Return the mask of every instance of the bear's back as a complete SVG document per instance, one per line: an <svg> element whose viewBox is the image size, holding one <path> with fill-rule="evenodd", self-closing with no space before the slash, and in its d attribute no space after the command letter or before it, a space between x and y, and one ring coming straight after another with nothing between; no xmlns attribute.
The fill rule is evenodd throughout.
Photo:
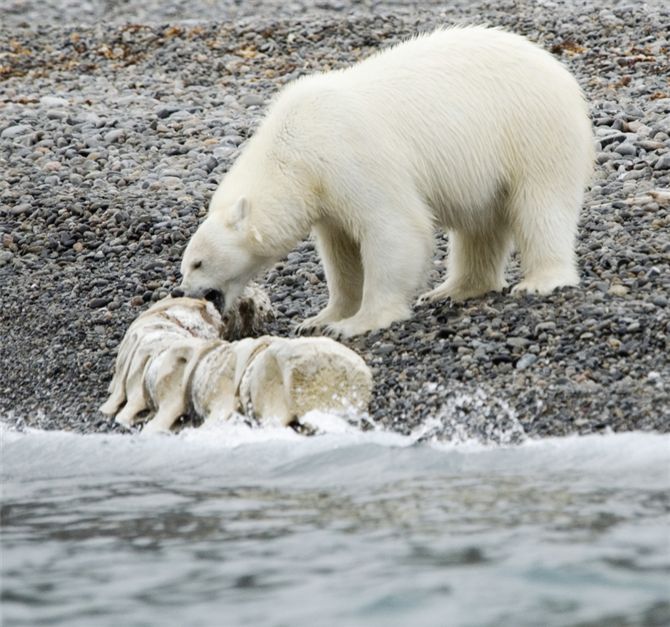
<svg viewBox="0 0 670 627"><path fill-rule="evenodd" d="M540 179L548 169L555 172L557 179L577 178L586 181L590 173L593 154L592 135L586 104L576 80L552 55L522 37L495 29L467 27L441 30L396 45L346 69L304 77L287 86L275 100L247 157L249 162L280 164L282 172L306 172L310 181L374 180L392 181L400 189L412 184L436 211L451 212L451 208L483 205L502 188L512 188L533 177Z"/></svg>
<svg viewBox="0 0 670 627"><path fill-rule="evenodd" d="M421 156L425 157L425 147L433 142L459 144L467 151L468 138L480 136L488 142L505 141L511 136L521 140L524 133L538 126L555 129L558 145L575 133L583 135L588 126L588 110L579 86L567 69L549 53L521 36L494 29L473 26L445 29L419 36L379 52L349 68L300 78L281 91L272 108L268 125L284 132L287 138L299 140L303 131L311 144L321 134L325 140L334 133L354 133L369 141L372 134L382 141L391 135L420 145ZM525 143L530 145L534 139L528 136ZM548 145L547 150L561 147Z"/></svg>

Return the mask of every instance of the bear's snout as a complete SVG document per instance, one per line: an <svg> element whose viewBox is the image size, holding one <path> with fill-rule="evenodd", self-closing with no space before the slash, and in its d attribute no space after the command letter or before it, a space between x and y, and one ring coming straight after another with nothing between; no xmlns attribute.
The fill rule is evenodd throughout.
<svg viewBox="0 0 670 627"><path fill-rule="evenodd" d="M224 313L225 301L225 295L221 290L213 288L190 290L180 286L172 290L171 295L174 297L185 297L197 299L204 299L212 303L220 313Z"/></svg>

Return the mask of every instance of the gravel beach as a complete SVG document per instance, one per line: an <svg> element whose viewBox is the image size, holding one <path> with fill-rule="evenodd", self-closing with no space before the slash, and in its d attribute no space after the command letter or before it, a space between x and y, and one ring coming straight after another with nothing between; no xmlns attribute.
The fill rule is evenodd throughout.
<svg viewBox="0 0 670 627"><path fill-rule="evenodd" d="M458 305L446 303L417 308L411 320L345 343L361 354L373 370L376 384L370 417L375 424L398 431L446 439L474 436L488 441L515 442L524 437L627 430L670 431L670 37L670 10L660 2L421 2L242 2L130 0L126 2L9 0L0 10L0 418L14 425L91 432L118 429L96 410L105 399L117 346L131 321L151 302L166 296L178 283L181 252L206 211L209 197L262 117L273 94L287 82L308 73L348 66L378 49L439 26L466 23L497 25L526 36L559 57L575 74L590 101L597 152L596 172L582 213L578 252L582 284L544 297L493 294ZM278 313L269 331L284 336L325 304L327 293L323 272L311 243L306 241L260 280ZM442 274L446 240L437 236L433 285ZM511 285L519 279L516 262L508 271Z"/></svg>

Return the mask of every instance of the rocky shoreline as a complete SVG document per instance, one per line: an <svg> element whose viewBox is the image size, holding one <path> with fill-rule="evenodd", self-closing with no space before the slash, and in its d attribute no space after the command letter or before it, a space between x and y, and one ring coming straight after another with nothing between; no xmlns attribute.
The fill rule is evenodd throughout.
<svg viewBox="0 0 670 627"><path fill-rule="evenodd" d="M363 356L376 376L371 418L378 426L443 438L474 436L506 443L524 437L627 430L670 431L669 361L670 312L670 11L659 3L566 2L375 3L361 2L235 3L131 1L114 10L105 2L51 2L11 2L0 10L0 328L0 417L13 425L92 432L117 429L96 410L105 398L117 345L136 314L177 286L181 252L206 210L207 200L262 116L270 98L284 83L305 73L342 67L419 31L457 23L486 23L524 34L561 58L577 76L590 102L598 148L596 173L582 214L578 253L583 284L542 298L494 294L458 305L421 306L410 321L345 343ZM284 336L326 302L326 282L310 241L304 243L262 279L279 315L269 331ZM446 242L438 237L433 284L441 274ZM514 265L508 276L513 284L519 273Z"/></svg>

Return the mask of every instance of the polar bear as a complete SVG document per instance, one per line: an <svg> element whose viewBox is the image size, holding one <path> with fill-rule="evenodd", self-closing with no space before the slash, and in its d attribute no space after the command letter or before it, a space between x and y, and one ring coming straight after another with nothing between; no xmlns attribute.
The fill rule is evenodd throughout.
<svg viewBox="0 0 670 627"><path fill-rule="evenodd" d="M450 231L450 241L446 280L420 298L421 303L443 299L463 300L505 287L504 269L513 245L519 249L523 278L514 290L545 294L558 287L578 284L575 243L579 212L594 159L592 132L586 101L575 79L558 60L525 38L496 29L475 26L446 29L418 37L381 52L349 68L297 79L278 94L265 118L215 192L207 216L187 246L181 268L185 293L231 305L249 279L281 258L313 230L327 280L330 301L323 311L302 323L301 330L323 328L328 333L345 337L384 327L410 316L412 299L425 282L433 251L435 225Z"/></svg>

